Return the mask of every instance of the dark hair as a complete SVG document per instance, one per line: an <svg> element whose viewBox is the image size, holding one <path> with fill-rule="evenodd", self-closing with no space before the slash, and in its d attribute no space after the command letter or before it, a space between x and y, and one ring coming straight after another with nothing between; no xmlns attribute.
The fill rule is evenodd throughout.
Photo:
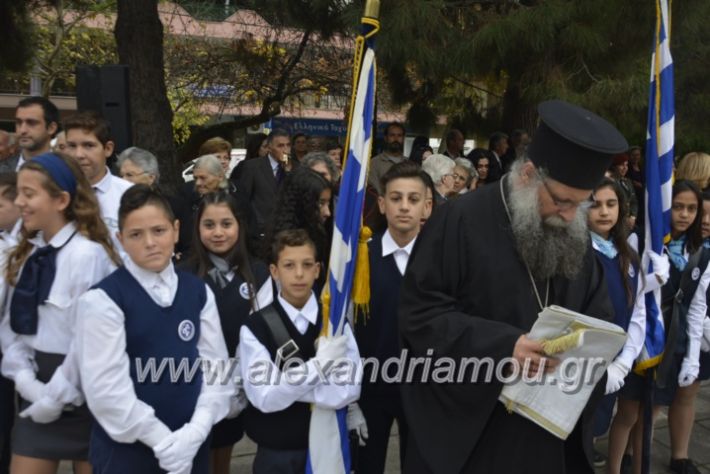
<svg viewBox="0 0 710 474"><path fill-rule="evenodd" d="M247 139L245 160L259 157L259 150L263 142L267 139L267 135L263 133L259 133L252 135Z"/></svg>
<svg viewBox="0 0 710 474"><path fill-rule="evenodd" d="M601 182L595 187L592 193L591 199L594 200L594 196L597 191L603 188L611 188L616 195L618 203L619 212L617 221L610 231L610 237L614 244L619 254L619 263L621 275L624 276L629 274L629 268L632 264L638 266L639 260L638 254L632 249L627 240L629 233L625 220L627 215L625 211L628 207L627 198L618 181L608 178L603 178ZM627 278L622 278L627 297L627 301L629 305L633 303L636 296Z"/></svg>
<svg viewBox="0 0 710 474"><path fill-rule="evenodd" d="M413 146L412 151L410 155L409 161L421 166L423 162L423 155L426 150L433 154L435 152L431 146L424 144L426 145Z"/></svg>
<svg viewBox="0 0 710 474"><path fill-rule="evenodd" d="M7 200L14 201L17 196L17 173L13 171L11 172L6 172L0 173L0 195Z"/></svg>
<svg viewBox="0 0 710 474"><path fill-rule="evenodd" d="M125 191L121 198L118 214L118 227L120 232L129 214L148 205L153 205L163 210L172 224L175 220L175 216L171 206L165 196L155 187L144 184L136 184Z"/></svg>
<svg viewBox="0 0 710 474"><path fill-rule="evenodd" d="M95 135L99 142L104 146L109 141L111 141L111 132L109 122L97 113L93 111L88 110L79 112L69 117L63 123L63 130L67 132L72 129L80 129L88 133Z"/></svg>
<svg viewBox="0 0 710 474"><path fill-rule="evenodd" d="M270 263L277 264L278 262L279 255L284 248L291 247L310 246L313 250L317 257L317 249L315 244L305 229L287 229L279 232L274 236L270 253L271 254Z"/></svg>
<svg viewBox="0 0 710 474"><path fill-rule="evenodd" d="M384 129L384 133L383 131L384 136L388 135L389 132L391 128L399 128L403 131L402 132L406 134L406 129L403 123L394 121L396 122L392 122L388 123Z"/></svg>
<svg viewBox="0 0 710 474"><path fill-rule="evenodd" d="M406 160L392 166L380 179L380 188L385 195L387 184L395 179L406 178L420 179L425 187L428 185L426 177L428 174L422 170L420 166L410 161Z"/></svg>
<svg viewBox="0 0 710 474"><path fill-rule="evenodd" d="M325 258L327 254L326 248L328 244L328 234L320 218L319 203L321 193L327 189L332 189L329 183L319 174L306 167L301 166L297 168L286 177L279 192L268 235L267 242L271 242L274 236L282 231L292 229L305 229L315 245L319 258Z"/></svg>
<svg viewBox="0 0 710 474"><path fill-rule="evenodd" d="M272 143L274 138L279 137L285 137L290 138L290 134L286 130L278 128L273 130L272 130L270 134L267 137L267 141L268 143Z"/></svg>
<svg viewBox="0 0 710 474"><path fill-rule="evenodd" d="M509 143L512 145L514 142L515 144L519 143L522 137L527 134L527 131L523 129L514 129L510 134L509 139Z"/></svg>
<svg viewBox="0 0 710 474"><path fill-rule="evenodd" d="M255 280L252 270L247 245L247 220L234 197L225 190L206 194L201 200L196 212L194 220L194 236L192 240L192 250L187 264L190 268L194 268L196 273L199 277L204 278L209 270L214 266L209 257L209 251L202 242L200 236L200 222L207 207L211 205L226 205L238 223L238 239L234 247L230 249L224 258L232 269L241 276L246 283L249 290L249 298L254 309L255 298Z"/></svg>
<svg viewBox="0 0 710 474"><path fill-rule="evenodd" d="M198 151L198 156L209 154L215 154L223 152L231 153L232 145L229 141L221 137L217 136L209 139L202 143Z"/></svg>
<svg viewBox="0 0 710 474"><path fill-rule="evenodd" d="M508 135L502 132L495 132L490 136L489 143L489 150L491 150L500 142L508 139Z"/></svg>
<svg viewBox="0 0 710 474"><path fill-rule="evenodd" d="M459 134L463 137L463 134L459 129L453 128L452 129L448 131L445 137L445 142L447 145L451 143L454 139L456 139Z"/></svg>
<svg viewBox="0 0 710 474"><path fill-rule="evenodd" d="M307 138L307 137L304 133L300 133L300 132L293 135L292 134L291 141L294 142L295 142L296 139L302 137Z"/></svg>
<svg viewBox="0 0 710 474"><path fill-rule="evenodd" d="M31 97L27 97L19 101L15 109L29 107L35 105L39 105L43 110L43 115L45 122L45 126L48 127L53 122L59 125L59 112L57 107L49 100L43 97L37 96L33 96Z"/></svg>
<svg viewBox="0 0 710 474"><path fill-rule="evenodd" d="M685 233L687 237L686 244L686 250L691 254L695 253L702 245L702 227L703 209L702 202L703 200L701 192L697 185L691 181L687 180L679 180L673 185L672 196L673 200L680 193L688 191L694 194L698 203L698 210L695 218Z"/></svg>
<svg viewBox="0 0 710 474"><path fill-rule="evenodd" d="M343 145L337 140L329 140L326 144L326 151L329 151L337 149L343 149Z"/></svg>

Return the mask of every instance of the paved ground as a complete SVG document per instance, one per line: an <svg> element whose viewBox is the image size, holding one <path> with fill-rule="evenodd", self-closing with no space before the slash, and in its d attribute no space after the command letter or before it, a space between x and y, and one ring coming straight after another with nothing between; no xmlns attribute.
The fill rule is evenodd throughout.
<svg viewBox="0 0 710 474"><path fill-rule="evenodd" d="M696 461L701 472L710 474L710 383L705 383L700 392L696 406L696 419L690 447L690 457ZM670 445L666 417L664 412L657 424L655 432L652 457L652 474L664 474L668 472L667 465L670 455ZM232 474L246 474L251 472L251 464L257 447L249 439L243 439L235 448L232 460ZM395 429L390 442L388 454L386 474L400 473L398 453L398 437ZM602 438L598 442L598 447L603 453L606 448L606 439ZM63 465L60 474L68 474L72 471L69 467ZM607 472L602 468L598 470L599 474Z"/></svg>

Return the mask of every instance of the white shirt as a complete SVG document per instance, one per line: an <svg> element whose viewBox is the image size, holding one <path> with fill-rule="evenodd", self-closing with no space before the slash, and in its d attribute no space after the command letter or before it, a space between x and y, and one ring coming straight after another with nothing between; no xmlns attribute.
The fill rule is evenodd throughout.
<svg viewBox="0 0 710 474"><path fill-rule="evenodd" d="M240 340L237 350L244 387L248 399L253 406L264 413L269 413L284 410L296 402L313 403L323 408L339 409L358 399L361 387L362 365L355 338L349 325L345 326L344 333L347 337L347 358L354 363L354 375L351 383L338 383L333 381L335 371L330 372L325 380L320 377L313 358L305 362L305 365L290 367L282 373L272 360L269 352L246 325L240 329ZM313 292L306 305L300 310L294 307L284 300L280 294L276 297L289 318L301 334L305 333L309 325L317 323L318 303ZM268 367L267 371L263 370L264 366Z"/></svg>
<svg viewBox="0 0 710 474"><path fill-rule="evenodd" d="M269 154L268 157L272 170L272 174L276 177L279 165L279 162Z"/></svg>
<svg viewBox="0 0 710 474"><path fill-rule="evenodd" d="M112 272L116 267L105 250L99 243L91 241L78 232L74 234L76 227L73 222L67 224L50 240L49 245L57 247L67 244L56 254L56 273L47 301L38 307L38 326L36 335L17 335L12 329L10 323L10 304L14 288L9 287L4 319L0 325L0 339L4 356L2 362L2 374L12 380L20 370L27 369L34 371L34 352L39 351L66 355L65 360L55 374L61 369L64 380L54 377L48 385L50 394L59 400L64 400L64 389L72 391L70 387L65 386L66 381L76 389L80 388L77 359L73 356L76 330L76 313L79 307L79 297L90 288ZM37 236L29 240L36 248L47 246L40 231ZM21 276L22 268L17 278ZM68 395L74 400L73 395Z"/></svg>
<svg viewBox="0 0 710 474"><path fill-rule="evenodd" d="M20 153L16 167L16 172L20 172L19 171L21 167L27 160L25 160L22 153Z"/></svg>
<svg viewBox="0 0 710 474"><path fill-rule="evenodd" d="M405 247L401 247L395 242L388 229L383 235L382 240L382 257L385 257L391 254L393 254L394 259L400 273L404 275L412 249L416 240L416 235Z"/></svg>
<svg viewBox="0 0 710 474"><path fill-rule="evenodd" d="M121 198L124 192L135 184L111 174L108 168L106 168L106 174L99 182L92 186L100 206L101 216L109 231L114 247L125 262L127 256L124 251L116 235L118 231L118 213Z"/></svg>
<svg viewBox="0 0 710 474"><path fill-rule="evenodd" d="M156 416L153 408L137 398L130 374L130 363L126 349L125 317L123 312L103 290L95 289L88 292L80 298L81 309L78 313L78 351L83 388L89 409L105 431L116 441L126 443L140 441L152 448L170 431ZM203 385L191 421L209 428L226 416L229 410L230 397L235 394L235 385L231 383L220 383L223 374L217 367L220 362L228 368L228 357L214 296L210 289L206 286L207 300L200 313L200 335L197 344L200 359L219 375L211 383L209 374L203 374ZM162 272L156 273L140 268L128 257L124 266L147 292L155 303L162 307L171 305L177 292L178 280L172 262ZM156 361L157 368L162 361Z"/></svg>

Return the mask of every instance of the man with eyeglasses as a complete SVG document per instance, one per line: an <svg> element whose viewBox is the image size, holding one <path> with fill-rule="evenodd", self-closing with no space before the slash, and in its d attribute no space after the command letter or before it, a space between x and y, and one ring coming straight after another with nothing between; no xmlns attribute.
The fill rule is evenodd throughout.
<svg viewBox="0 0 710 474"><path fill-rule="evenodd" d="M409 263L400 296L399 326L403 346L412 358L430 357L432 365L452 360L458 371L465 360L488 358L508 372L514 359L530 375L553 370L559 361L547 359L540 343L526 337L542 308L554 304L608 321L613 315L601 267L593 255L586 223L586 214L592 189L601 180L614 154L627 149L626 139L609 123L591 112L555 99L539 105L540 124L525 155L514 162L509 173L500 180L442 206L425 225ZM402 385L402 397L410 435L404 473L458 472L471 473L544 472L548 474L593 473L590 421L605 384L603 377L572 434L564 441L519 414L509 413L498 399L504 382L469 370L461 378L420 380L416 375L413 383Z"/></svg>

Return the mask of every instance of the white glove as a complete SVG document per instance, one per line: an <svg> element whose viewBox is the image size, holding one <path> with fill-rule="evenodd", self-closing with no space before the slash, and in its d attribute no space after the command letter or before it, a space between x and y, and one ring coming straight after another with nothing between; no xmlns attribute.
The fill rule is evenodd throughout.
<svg viewBox="0 0 710 474"><path fill-rule="evenodd" d="M40 399L44 394L45 384L36 379L36 375L31 369L23 369L16 374L14 382L16 391L18 392L23 399L33 403Z"/></svg>
<svg viewBox="0 0 710 474"><path fill-rule="evenodd" d="M661 285L663 285L667 282L670 275L670 263L667 255L664 253L660 255L656 253L651 250L647 250L647 254L653 266L653 272L660 281Z"/></svg>
<svg viewBox="0 0 710 474"><path fill-rule="evenodd" d="M23 418L31 418L34 422L43 424L50 423L58 419L61 415L63 410L64 404L61 402L56 401L46 396L45 396L34 402L27 408L18 415Z"/></svg>
<svg viewBox="0 0 710 474"><path fill-rule="evenodd" d="M194 423L188 422L181 428L173 432L160 442L153 449L161 468L167 471L177 473L185 472L189 473L192 468L193 459L209 434L209 432L205 433Z"/></svg>
<svg viewBox="0 0 710 474"><path fill-rule="evenodd" d="M697 360L690 358L686 356L683 360L680 371L678 377L678 383L680 387L685 387L690 385L697 379L699 371L699 363Z"/></svg>
<svg viewBox="0 0 710 474"><path fill-rule="evenodd" d="M359 446L365 446L369 435L365 418L357 403L353 403L348 406L347 416L346 420L348 431L356 431L359 438Z"/></svg>
<svg viewBox="0 0 710 474"><path fill-rule="evenodd" d="M631 369L615 359L607 368L607 378L605 394L615 393L622 388L625 382L625 378Z"/></svg>
<svg viewBox="0 0 710 474"><path fill-rule="evenodd" d="M344 335L334 337L319 337L317 341L317 350L314 358L318 362L321 369L323 369L325 375L328 375L337 361L345 358L347 354L347 337Z"/></svg>
<svg viewBox="0 0 710 474"><path fill-rule="evenodd" d="M230 406L229 411L226 417L228 419L232 419L238 417L241 412L248 406L248 401L244 390L240 388L235 396L230 397Z"/></svg>
<svg viewBox="0 0 710 474"><path fill-rule="evenodd" d="M703 334L700 341L701 345L701 351L706 352L710 352L710 317L706 317L703 322Z"/></svg>

